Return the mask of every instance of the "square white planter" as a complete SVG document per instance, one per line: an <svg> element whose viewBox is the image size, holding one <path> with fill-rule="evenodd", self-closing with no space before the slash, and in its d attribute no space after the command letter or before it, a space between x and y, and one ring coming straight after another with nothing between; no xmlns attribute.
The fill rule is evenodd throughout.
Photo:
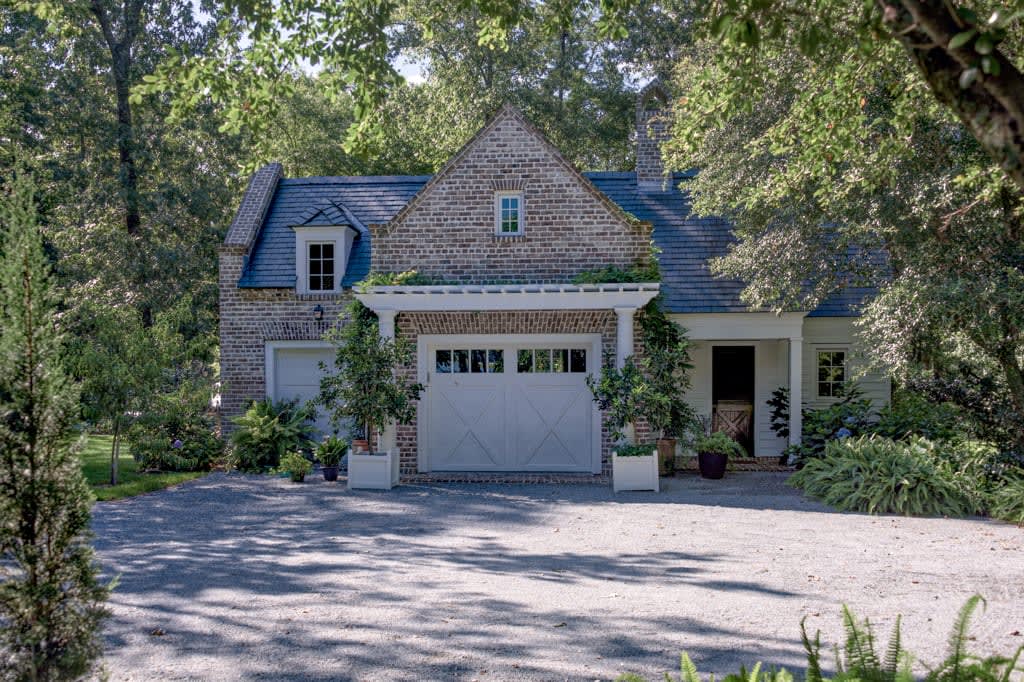
<svg viewBox="0 0 1024 682"><path fill-rule="evenodd" d="M353 489L368 489L389 490L399 482L399 460L398 453L389 450L383 453L370 454L349 452L348 459L348 488Z"/></svg>
<svg viewBox="0 0 1024 682"><path fill-rule="evenodd" d="M659 475L657 451L653 450L651 455L641 456L619 457L615 451L612 458L613 489L615 492L624 491L659 491Z"/></svg>

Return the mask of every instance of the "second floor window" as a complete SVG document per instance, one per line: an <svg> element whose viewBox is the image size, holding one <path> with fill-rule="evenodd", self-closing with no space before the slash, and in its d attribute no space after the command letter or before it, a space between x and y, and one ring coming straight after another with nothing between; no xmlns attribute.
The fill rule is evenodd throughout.
<svg viewBox="0 0 1024 682"><path fill-rule="evenodd" d="M496 232L500 235L518 235L523 233L522 197L518 194L498 194L496 198Z"/></svg>
<svg viewBox="0 0 1024 682"><path fill-rule="evenodd" d="M307 244L308 252L308 285L309 291L333 291L335 287L335 242L311 242Z"/></svg>

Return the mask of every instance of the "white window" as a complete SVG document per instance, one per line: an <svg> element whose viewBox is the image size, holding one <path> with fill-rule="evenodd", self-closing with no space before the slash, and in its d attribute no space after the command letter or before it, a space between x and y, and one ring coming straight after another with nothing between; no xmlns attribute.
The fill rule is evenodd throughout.
<svg viewBox="0 0 1024 682"><path fill-rule="evenodd" d="M457 373L491 374L498 373L504 373L504 354L502 349L492 349L475 348L471 349L451 349L435 350L435 371L440 374Z"/></svg>
<svg viewBox="0 0 1024 682"><path fill-rule="evenodd" d="M295 250L296 262L296 291L301 294L321 294L341 292L341 282L345 274L348 258L351 252L356 232L351 227L311 227L300 226L293 228L296 236Z"/></svg>
<svg viewBox="0 0 1024 682"><path fill-rule="evenodd" d="M333 291L335 287L335 242L331 241L318 242L307 242L307 254L308 290L312 292L325 291Z"/></svg>
<svg viewBox="0 0 1024 682"><path fill-rule="evenodd" d="M820 349L816 353L817 387L817 397L822 398L828 398L841 396L846 380L846 350Z"/></svg>
<svg viewBox="0 0 1024 682"><path fill-rule="evenodd" d="M586 349L564 348L552 348L550 349L518 349L517 354L517 369L520 374L531 373L585 373L587 369L587 353Z"/></svg>
<svg viewBox="0 0 1024 682"><path fill-rule="evenodd" d="M521 193L499 192L495 197L495 231L500 236L511 236L523 234L524 222L523 201Z"/></svg>

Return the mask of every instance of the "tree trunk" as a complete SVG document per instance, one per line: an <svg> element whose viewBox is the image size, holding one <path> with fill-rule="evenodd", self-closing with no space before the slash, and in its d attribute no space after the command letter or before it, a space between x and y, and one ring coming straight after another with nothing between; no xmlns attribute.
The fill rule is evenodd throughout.
<svg viewBox="0 0 1024 682"><path fill-rule="evenodd" d="M114 430L111 455L111 464L110 483L113 487L118 484L119 448L120 444L121 421L120 418L114 418Z"/></svg>
<svg viewBox="0 0 1024 682"><path fill-rule="evenodd" d="M952 4L942 0L874 0L883 14L883 22L915 61L936 98L953 112L971 132L989 155L1004 171L1009 179L1024 192L1024 75L995 47L988 56L989 64L995 64L997 71L986 75L981 67L981 56L974 49L974 38L958 48L949 47L950 40L959 33L975 28L954 14Z"/></svg>

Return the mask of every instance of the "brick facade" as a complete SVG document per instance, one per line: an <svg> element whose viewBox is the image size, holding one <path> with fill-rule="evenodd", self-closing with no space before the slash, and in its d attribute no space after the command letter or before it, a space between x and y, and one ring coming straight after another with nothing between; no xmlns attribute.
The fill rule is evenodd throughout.
<svg viewBox="0 0 1024 682"><path fill-rule="evenodd" d="M506 283L568 282L578 273L612 264L625 268L650 255L651 226L631 219L580 175L513 109L505 108L390 223L370 227L372 238L371 270L382 272L400 272L412 269L446 282L479 284ZM510 189L522 192L525 219L523 236L495 235L495 192Z"/></svg>
<svg viewBox="0 0 1024 682"><path fill-rule="evenodd" d="M667 191L669 179L665 174L665 168L661 153L660 144L668 138L670 120L667 115L668 94L659 81L654 81L643 89L638 99L636 118L637 141L636 150L637 185L647 191Z"/></svg>

